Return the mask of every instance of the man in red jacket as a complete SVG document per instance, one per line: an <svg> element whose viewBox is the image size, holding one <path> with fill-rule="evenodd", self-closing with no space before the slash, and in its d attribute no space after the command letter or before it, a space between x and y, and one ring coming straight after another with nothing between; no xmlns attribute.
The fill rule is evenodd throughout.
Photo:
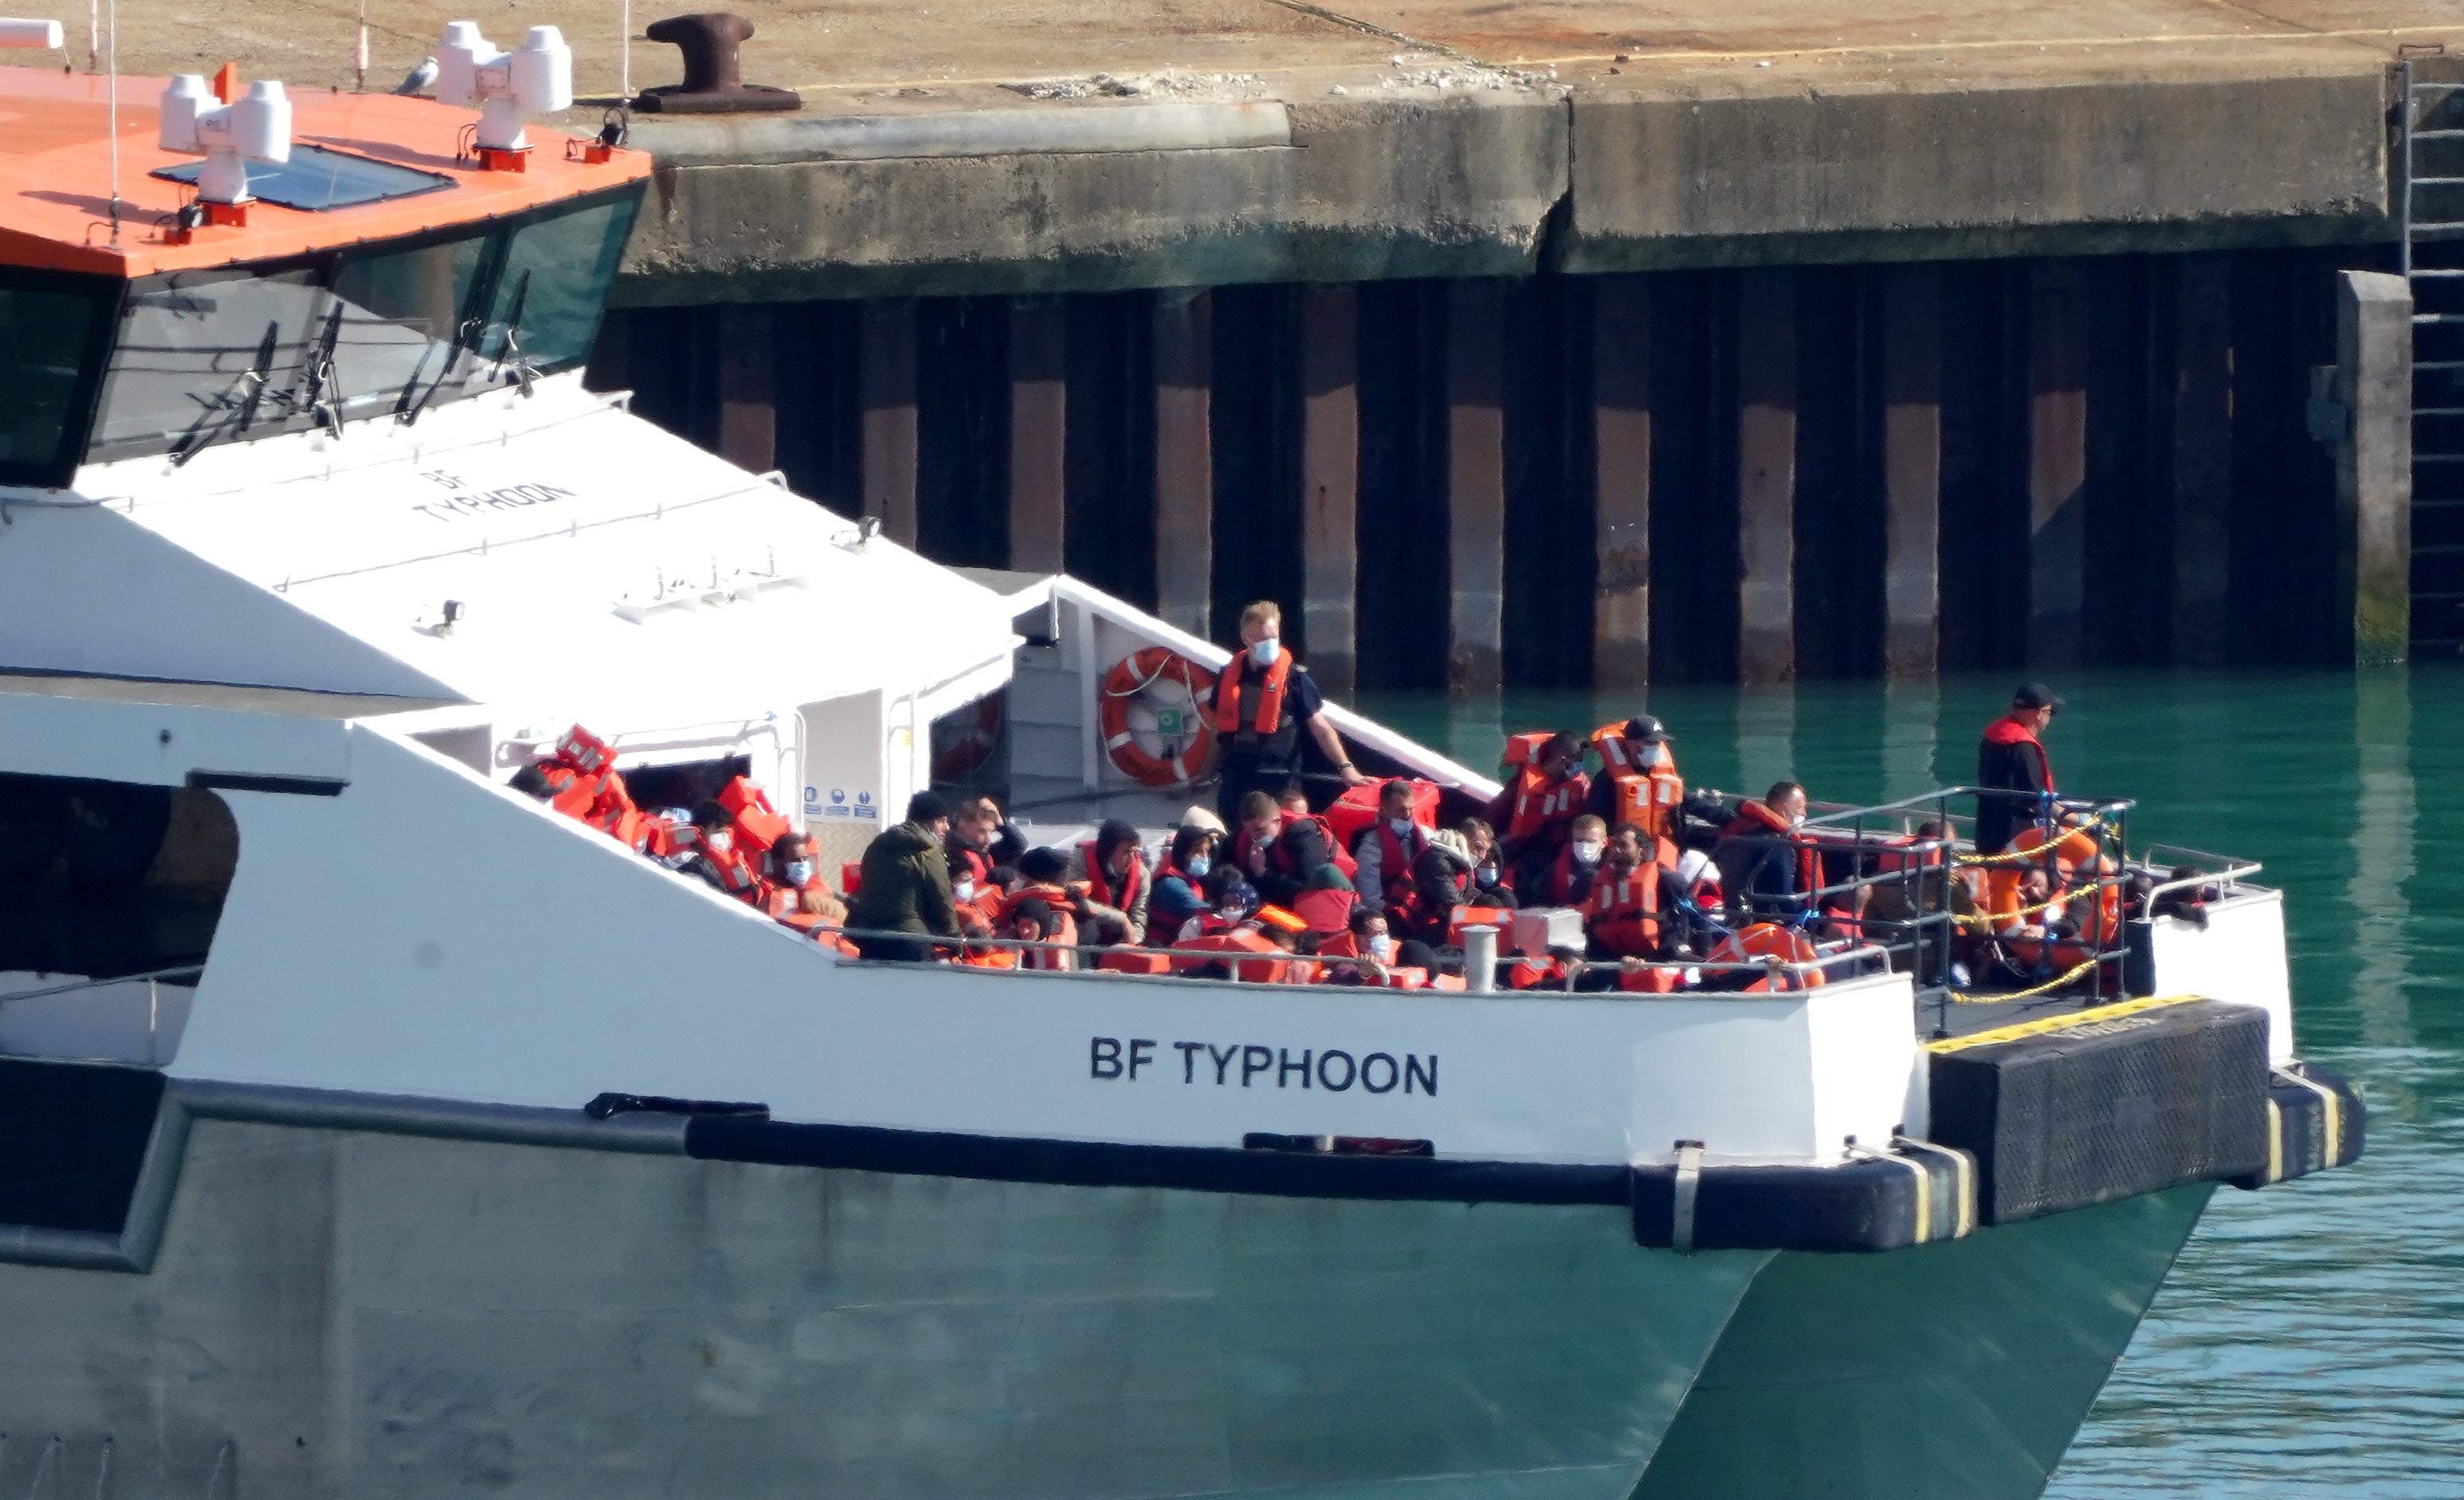
<svg viewBox="0 0 2464 1500"><path fill-rule="evenodd" d="M1987 726L1980 745L1976 784L1980 789L1973 840L1978 853L1999 853L2019 828L2036 822L2041 802L2057 790L2048 756L2040 738L2061 707L2061 700L2041 683L2029 682L2015 691L2010 714Z"/></svg>

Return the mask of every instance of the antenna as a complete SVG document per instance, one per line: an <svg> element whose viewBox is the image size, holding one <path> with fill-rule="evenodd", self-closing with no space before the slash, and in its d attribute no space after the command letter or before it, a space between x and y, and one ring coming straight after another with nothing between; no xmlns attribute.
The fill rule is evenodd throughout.
<svg viewBox="0 0 2464 1500"><path fill-rule="evenodd" d="M356 92L364 93L369 60L369 35L366 15L366 0L360 0L355 55Z"/></svg>
<svg viewBox="0 0 2464 1500"><path fill-rule="evenodd" d="M206 157L197 178L198 201L206 210L209 223L245 226L250 201L246 163L250 159L276 165L290 161L292 111L280 81L253 81L244 97L226 104L217 103L203 75L176 75L161 98L159 145L165 151Z"/></svg>
<svg viewBox="0 0 2464 1500"><path fill-rule="evenodd" d="M436 97L441 103L481 111L475 129L477 153L483 170L524 170L530 146L523 127L526 115L555 113L572 106L572 54L556 26L532 26L521 48L506 54L486 41L475 21L449 21L438 45Z"/></svg>
<svg viewBox="0 0 2464 1500"><path fill-rule="evenodd" d="M630 0L620 0L620 103L628 102L632 96L630 77Z"/></svg>
<svg viewBox="0 0 2464 1500"><path fill-rule="evenodd" d="M117 67L117 0L110 0L107 14L107 105L110 178L110 243L115 250L120 244L122 209L121 183L119 99L119 75Z"/></svg>

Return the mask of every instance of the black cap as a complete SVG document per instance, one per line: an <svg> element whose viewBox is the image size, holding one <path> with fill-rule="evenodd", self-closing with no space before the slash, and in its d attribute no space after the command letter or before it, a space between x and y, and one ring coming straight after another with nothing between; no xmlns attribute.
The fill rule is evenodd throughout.
<svg viewBox="0 0 2464 1500"><path fill-rule="evenodd" d="M2050 709L2059 711L2064 702L2040 681L2023 683L2013 694L2013 707L2023 710Z"/></svg>
<svg viewBox="0 0 2464 1500"><path fill-rule="evenodd" d="M912 796L906 809L906 820L912 824L924 825L952 816L947 802L936 792L928 789L917 792Z"/></svg>
<svg viewBox="0 0 2464 1500"><path fill-rule="evenodd" d="M1660 720L1653 717L1646 715L1630 718L1624 726L1623 739L1645 743L1665 743L1670 738Z"/></svg>
<svg viewBox="0 0 2464 1500"><path fill-rule="evenodd" d="M1017 862L1018 872L1029 880L1044 883L1056 883L1066 874L1068 863L1067 856L1057 849L1045 846L1026 850Z"/></svg>

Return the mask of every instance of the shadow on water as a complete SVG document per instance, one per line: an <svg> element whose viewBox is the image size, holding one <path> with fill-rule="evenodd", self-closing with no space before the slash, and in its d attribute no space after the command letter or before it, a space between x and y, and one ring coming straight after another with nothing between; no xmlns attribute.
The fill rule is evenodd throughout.
<svg viewBox="0 0 2464 1500"><path fill-rule="evenodd" d="M2409 1497L2464 1494L2464 668L2302 676L2085 673L2056 683L2070 702L2049 739L2059 783L2080 793L2137 797L2132 845L2162 841L2259 858L2286 894L2297 1024L2302 1054L2357 1079L2371 1108L2369 1155L2352 1170L2261 1193L2220 1192L2050 1488L2062 1500L2151 1495ZM1912 687L1815 681L1778 692L1692 687L1654 690L1648 707L1669 724L1688 783L1756 792L1782 776L1804 782L1818 800L1877 801L1971 779L1976 734L2007 702L2009 680L1960 677ZM1361 707L1476 765L1493 765L1505 726L1590 728L1641 705L1577 694L1523 694L1477 704L1426 695L1375 697Z"/></svg>

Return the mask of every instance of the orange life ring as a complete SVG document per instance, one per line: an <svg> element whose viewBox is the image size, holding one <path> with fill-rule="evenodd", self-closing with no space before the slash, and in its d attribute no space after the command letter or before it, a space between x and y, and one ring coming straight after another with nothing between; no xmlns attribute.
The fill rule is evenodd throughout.
<svg viewBox="0 0 2464 1500"><path fill-rule="evenodd" d="M1713 949L1705 961L1715 964L1740 964L1767 959L1793 964L1810 963L1817 955L1813 943L1795 929L1768 921L1754 923L1726 937ZM1775 972L1768 979L1755 982L1754 989L1811 987L1824 983L1824 976L1817 970L1800 974Z"/></svg>
<svg viewBox="0 0 2464 1500"><path fill-rule="evenodd" d="M947 720L935 724L935 746L931 771L935 783L960 782L985 765L1000 743L1005 725L1005 691L989 694L975 702L972 715L954 722Z"/></svg>
<svg viewBox="0 0 2464 1500"><path fill-rule="evenodd" d="M1164 647L1155 645L1117 661L1103 681L1099 720L1104 746L1113 764L1133 779L1155 787L1187 784L1205 769L1214 746L1215 731L1209 707L1216 681L1214 673Z"/></svg>

